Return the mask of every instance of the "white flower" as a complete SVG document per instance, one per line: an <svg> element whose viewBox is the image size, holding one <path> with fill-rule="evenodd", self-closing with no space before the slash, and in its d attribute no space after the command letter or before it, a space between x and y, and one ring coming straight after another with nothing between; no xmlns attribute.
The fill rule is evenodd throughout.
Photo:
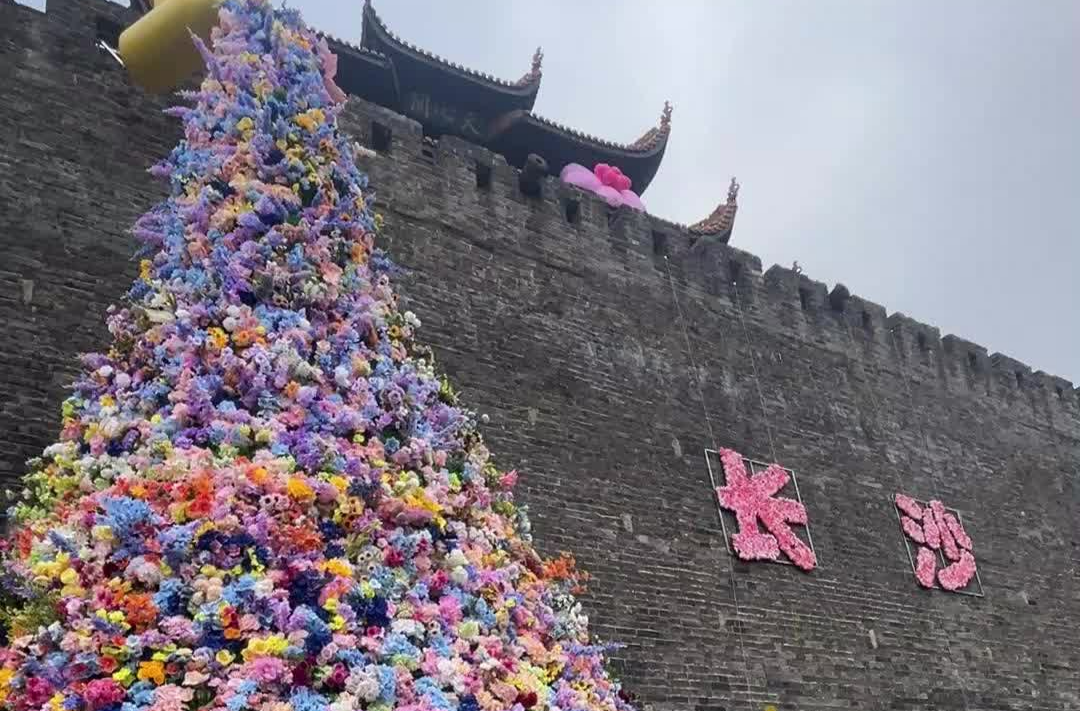
<svg viewBox="0 0 1080 711"><path fill-rule="evenodd" d="M330 711L353 711L357 706L357 698L347 693L345 693L338 696L338 698L328 707Z"/></svg>

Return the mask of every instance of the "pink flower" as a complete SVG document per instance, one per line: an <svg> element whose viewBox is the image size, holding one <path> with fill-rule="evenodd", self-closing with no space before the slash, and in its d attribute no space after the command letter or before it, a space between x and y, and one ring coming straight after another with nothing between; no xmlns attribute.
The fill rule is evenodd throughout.
<svg viewBox="0 0 1080 711"><path fill-rule="evenodd" d="M159 687L155 690L153 703L148 711L185 711L187 702L191 701L194 695L192 690L170 684Z"/></svg>
<svg viewBox="0 0 1080 711"><path fill-rule="evenodd" d="M941 532L937 524L932 507L928 507L924 509L923 522L923 527L926 545L935 550L939 550L941 546Z"/></svg>
<svg viewBox="0 0 1080 711"><path fill-rule="evenodd" d="M905 533L912 539L920 544L925 543L925 536L921 525L907 516L902 516L901 521L902 527Z"/></svg>
<svg viewBox="0 0 1080 711"><path fill-rule="evenodd" d="M959 552L954 539L947 525L945 517L945 508L941 502L936 500L931 502L930 507L934 517L934 521L940 533L941 543L947 558L953 561L959 560Z"/></svg>
<svg viewBox="0 0 1080 711"><path fill-rule="evenodd" d="M37 706L45 703L52 696L53 690L48 681L40 677L32 677L27 681L25 693L26 693L26 700L30 706Z"/></svg>
<svg viewBox="0 0 1080 711"><path fill-rule="evenodd" d="M916 577L918 581L923 587L931 588L935 585L936 556L930 549L919 546L918 551L916 569Z"/></svg>
<svg viewBox="0 0 1080 711"><path fill-rule="evenodd" d="M969 584L976 571L975 558L966 550L961 552L959 561L941 570L938 574L937 578L943 588L950 591L962 589Z"/></svg>
<svg viewBox="0 0 1080 711"><path fill-rule="evenodd" d="M271 683L277 681L285 675L285 665L280 659L272 657L262 657L252 661L248 666L247 670L251 678L262 683Z"/></svg>
<svg viewBox="0 0 1080 711"><path fill-rule="evenodd" d="M84 691L84 698L92 711L113 705L122 702L126 696L126 692L122 686L112 679L98 679L88 683Z"/></svg>
<svg viewBox="0 0 1080 711"><path fill-rule="evenodd" d="M907 514L917 521L923 519L923 508L912 498L897 492L895 499L896 506L903 512Z"/></svg>
<svg viewBox="0 0 1080 711"><path fill-rule="evenodd" d="M974 548L972 542L959 520L953 514L946 512L945 519L948 529L953 536L960 547L966 550L970 551Z"/></svg>

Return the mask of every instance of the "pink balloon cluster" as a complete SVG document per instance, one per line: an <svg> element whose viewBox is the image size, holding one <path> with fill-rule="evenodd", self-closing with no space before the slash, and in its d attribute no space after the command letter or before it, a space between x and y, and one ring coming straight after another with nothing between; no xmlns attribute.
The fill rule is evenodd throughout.
<svg viewBox="0 0 1080 711"><path fill-rule="evenodd" d="M616 167L601 163L591 170L579 164L572 163L561 169L560 178L564 182L595 193L604 198L613 208L624 205L643 212L646 208L638 195L630 190L632 181Z"/></svg>

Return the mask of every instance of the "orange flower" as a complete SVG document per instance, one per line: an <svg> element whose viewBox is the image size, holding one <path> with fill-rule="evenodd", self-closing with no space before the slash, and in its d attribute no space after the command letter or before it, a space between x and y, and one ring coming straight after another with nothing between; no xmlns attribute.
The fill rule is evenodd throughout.
<svg viewBox="0 0 1080 711"><path fill-rule="evenodd" d="M140 662L137 678L140 680L146 680L151 681L158 685L164 685L165 681L164 664L159 661Z"/></svg>
<svg viewBox="0 0 1080 711"><path fill-rule="evenodd" d="M157 619L158 611L150 594L138 594L125 597L123 605L126 619L133 628L140 630L150 625Z"/></svg>
<svg viewBox="0 0 1080 711"><path fill-rule="evenodd" d="M247 472L249 480L258 485L262 485L269 479L269 474L266 468L261 466L257 466L252 468Z"/></svg>

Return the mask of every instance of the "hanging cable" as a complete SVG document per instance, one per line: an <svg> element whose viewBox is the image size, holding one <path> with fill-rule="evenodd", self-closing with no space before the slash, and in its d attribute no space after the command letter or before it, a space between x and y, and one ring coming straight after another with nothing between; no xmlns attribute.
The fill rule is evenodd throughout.
<svg viewBox="0 0 1080 711"><path fill-rule="evenodd" d="M899 360L899 367L901 378L905 386L905 392L912 409L912 418L915 422L922 440L925 457L931 473L932 488L939 502L941 500L941 485L938 472L931 455L927 436L921 420L915 416L913 395L906 368L904 365L905 361L901 355L893 329L889 329L890 343ZM960 669L953 655L951 645L947 631L943 636L947 655L952 664L956 681L960 689L965 711L969 711L969 707L966 688Z"/></svg>
<svg viewBox="0 0 1080 711"><path fill-rule="evenodd" d="M753 375L755 384L762 410L771 452L772 460L777 463L778 458L772 433L772 429L768 411L760 382L753 345L750 338L743 311L737 282L733 282L736 308L750 355Z"/></svg>
<svg viewBox="0 0 1080 711"><path fill-rule="evenodd" d="M699 397L709 438L716 453L719 449L704 395L704 390L685 319L671 272L669 260L666 255L664 259L669 284L686 345L687 352L694 375L694 381ZM728 578L735 615L737 637L743 662L746 691L746 706L753 711L749 666L743 635L741 613L735 581L735 570L733 557L729 554ZM712 497L716 496L717 485L707 460ZM718 516L722 516L722 511L717 507ZM725 547L729 546L725 539Z"/></svg>

